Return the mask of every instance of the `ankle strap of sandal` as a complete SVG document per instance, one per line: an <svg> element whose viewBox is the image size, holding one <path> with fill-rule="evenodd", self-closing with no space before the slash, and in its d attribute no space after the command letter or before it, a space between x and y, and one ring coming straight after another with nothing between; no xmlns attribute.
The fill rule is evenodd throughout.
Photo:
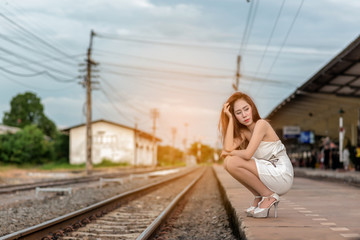
<svg viewBox="0 0 360 240"><path fill-rule="evenodd" d="M274 193L269 196L264 196L261 198L273 198L277 200L278 202L280 198L278 194L276 193Z"/></svg>

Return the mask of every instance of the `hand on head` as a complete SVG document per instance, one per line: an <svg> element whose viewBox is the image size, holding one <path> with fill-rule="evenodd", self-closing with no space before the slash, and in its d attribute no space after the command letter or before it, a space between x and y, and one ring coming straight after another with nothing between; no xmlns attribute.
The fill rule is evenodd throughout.
<svg viewBox="0 0 360 240"><path fill-rule="evenodd" d="M230 105L227 101L223 106L223 110L227 117L231 118L232 116L231 112L230 111Z"/></svg>

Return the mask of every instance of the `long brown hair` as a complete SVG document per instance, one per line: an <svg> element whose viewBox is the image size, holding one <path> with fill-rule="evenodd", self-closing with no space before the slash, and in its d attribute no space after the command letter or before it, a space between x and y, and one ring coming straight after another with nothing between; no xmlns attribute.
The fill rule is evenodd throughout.
<svg viewBox="0 0 360 240"><path fill-rule="evenodd" d="M226 103L229 103L230 107L230 113L232 114L234 126L234 131L233 133L234 139L237 138L242 142L240 146L240 149L244 149L247 147L248 143L247 139L245 137L242 133L242 129L246 129L246 126L240 123L236 118L234 114L234 104L236 100L242 99L248 103L251 106L252 110L252 117L254 122L256 122L261 118L259 114L256 106L252 99L246 94L242 92L235 92L234 94L230 96ZM224 140L229 121L228 117L227 117L222 108L218 127L220 132L222 136L222 142L224 142Z"/></svg>

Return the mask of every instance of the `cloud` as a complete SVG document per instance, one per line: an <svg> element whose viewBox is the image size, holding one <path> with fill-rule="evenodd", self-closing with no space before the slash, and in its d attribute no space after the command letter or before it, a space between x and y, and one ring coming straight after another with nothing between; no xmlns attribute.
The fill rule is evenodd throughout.
<svg viewBox="0 0 360 240"><path fill-rule="evenodd" d="M68 127L82 122L82 119L85 119L83 109L84 111L83 105L84 107L85 98L80 98L84 96L78 96L78 98L72 97L44 97L41 101L44 106L44 111L46 116L53 121L59 126Z"/></svg>

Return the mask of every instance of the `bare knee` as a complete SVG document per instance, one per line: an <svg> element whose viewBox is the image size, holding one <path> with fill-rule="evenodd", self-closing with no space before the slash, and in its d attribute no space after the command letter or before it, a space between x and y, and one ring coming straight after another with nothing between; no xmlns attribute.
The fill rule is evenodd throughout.
<svg viewBox="0 0 360 240"><path fill-rule="evenodd" d="M225 170L228 171L227 166L227 159L228 161L227 156L224 160L224 164L223 165Z"/></svg>
<svg viewBox="0 0 360 240"><path fill-rule="evenodd" d="M228 156L227 158L226 156L225 163L226 163L225 168L230 174L234 173L235 171L239 171L243 166L242 162L246 160L244 160L238 157L234 156Z"/></svg>

